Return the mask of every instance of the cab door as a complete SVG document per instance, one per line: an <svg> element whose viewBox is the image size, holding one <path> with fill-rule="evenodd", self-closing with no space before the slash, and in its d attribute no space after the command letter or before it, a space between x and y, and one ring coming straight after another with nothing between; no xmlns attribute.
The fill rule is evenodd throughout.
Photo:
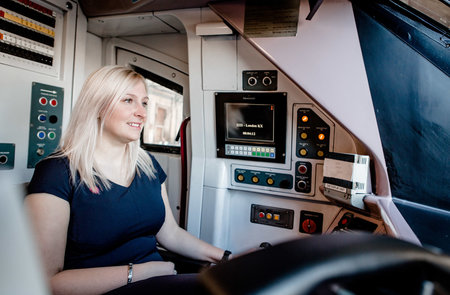
<svg viewBox="0 0 450 295"><path fill-rule="evenodd" d="M141 146L155 156L167 175L166 185L172 211L177 221L180 222L180 210L183 210L181 203L182 166L180 153L181 145L179 138L179 131L183 120L189 117L189 100L188 75L180 70L176 69L150 57L145 57L139 54L118 47L116 56L118 65L126 65L130 66L145 77L149 95L149 102L147 114L147 121L143 129L141 140ZM189 151L190 147L184 147ZM190 183L186 181L183 183Z"/></svg>

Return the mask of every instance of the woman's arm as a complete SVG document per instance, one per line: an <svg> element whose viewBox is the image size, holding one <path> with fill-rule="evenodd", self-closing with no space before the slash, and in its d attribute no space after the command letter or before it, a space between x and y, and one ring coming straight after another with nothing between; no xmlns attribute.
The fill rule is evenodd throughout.
<svg viewBox="0 0 450 295"><path fill-rule="evenodd" d="M201 240L179 227L174 217L170 207L165 184L163 184L161 188L161 192L165 207L165 211L166 215L164 223L162 227L156 236L159 243L160 243L170 251L183 255L190 258L218 263L223 256L224 250L216 247Z"/></svg>
<svg viewBox="0 0 450 295"><path fill-rule="evenodd" d="M28 195L25 201L33 226L35 233L35 239L37 242L51 289L53 294L101 294L127 284L128 266L117 266L85 269L63 270L68 227L70 216L70 207L68 202L53 195L41 193ZM173 274L174 266L171 262L146 262L148 263L137 264L133 266L133 282L148 278L154 276Z"/></svg>

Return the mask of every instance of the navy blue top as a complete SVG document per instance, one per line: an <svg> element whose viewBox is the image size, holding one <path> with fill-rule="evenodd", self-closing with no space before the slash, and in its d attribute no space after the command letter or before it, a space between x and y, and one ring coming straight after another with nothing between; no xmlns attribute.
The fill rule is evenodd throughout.
<svg viewBox="0 0 450 295"><path fill-rule="evenodd" d="M84 185L79 185L79 178L74 186L71 180L68 158L54 158L46 159L38 163L29 186L29 193L47 193L66 200L70 205L70 216L65 257L64 269L69 269L121 265L163 260L156 250L156 235L160 229L165 219L165 208L161 194L161 184L166 180L166 174L154 157L150 155L156 170L156 179L149 179L143 172L139 177L137 174L128 188L111 182L110 190L102 189L95 193Z"/></svg>

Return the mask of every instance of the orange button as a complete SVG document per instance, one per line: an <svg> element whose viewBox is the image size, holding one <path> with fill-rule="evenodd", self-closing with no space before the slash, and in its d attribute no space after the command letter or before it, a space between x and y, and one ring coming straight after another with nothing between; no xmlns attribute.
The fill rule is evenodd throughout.
<svg viewBox="0 0 450 295"><path fill-rule="evenodd" d="M274 220L279 221L280 219L280 215L278 214L274 214L273 217Z"/></svg>
<svg viewBox="0 0 450 295"><path fill-rule="evenodd" d="M318 135L318 139L320 140L324 140L325 139L325 135L321 133L321 134Z"/></svg>
<svg viewBox="0 0 450 295"><path fill-rule="evenodd" d="M303 115L301 119L303 123L304 121L305 123L308 122L309 119L308 116L304 115L304 117Z"/></svg>
<svg viewBox="0 0 450 295"><path fill-rule="evenodd" d="M271 213L267 213L266 216L267 219L272 219L272 214Z"/></svg>

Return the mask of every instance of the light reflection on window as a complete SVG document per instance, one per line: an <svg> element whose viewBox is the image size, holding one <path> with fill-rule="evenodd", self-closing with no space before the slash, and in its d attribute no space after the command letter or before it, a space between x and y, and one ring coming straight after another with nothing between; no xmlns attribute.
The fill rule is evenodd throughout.
<svg viewBox="0 0 450 295"><path fill-rule="evenodd" d="M180 143L175 141L177 133L182 121L183 115L183 95L150 80L146 78L146 82L149 95L149 102L147 110L147 121L144 127L143 134L143 140L145 144L153 144L169 146L180 146Z"/></svg>
<svg viewBox="0 0 450 295"><path fill-rule="evenodd" d="M440 0L398 0L408 5L424 14L445 26L445 27L450 28L450 7L444 3Z"/></svg>

